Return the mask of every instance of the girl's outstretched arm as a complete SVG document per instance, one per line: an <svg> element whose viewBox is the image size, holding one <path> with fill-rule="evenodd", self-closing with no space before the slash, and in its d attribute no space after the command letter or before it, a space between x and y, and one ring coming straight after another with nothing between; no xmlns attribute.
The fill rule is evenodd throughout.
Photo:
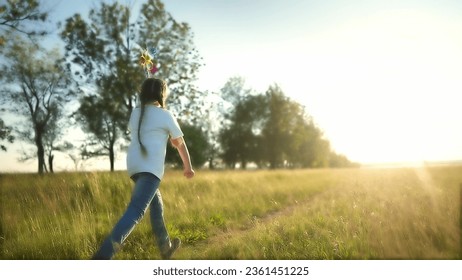
<svg viewBox="0 0 462 280"><path fill-rule="evenodd" d="M181 158L183 163L184 175L188 179L193 177L195 175L195 171L193 170L192 166L188 149L183 137L177 137L179 138L172 139L170 140L172 145L177 149Z"/></svg>

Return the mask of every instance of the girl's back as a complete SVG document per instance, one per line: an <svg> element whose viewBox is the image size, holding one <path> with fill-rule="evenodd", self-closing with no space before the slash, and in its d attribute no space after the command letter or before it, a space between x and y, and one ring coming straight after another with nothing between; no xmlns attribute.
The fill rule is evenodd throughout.
<svg viewBox="0 0 462 280"><path fill-rule="evenodd" d="M169 136L176 138L184 136L176 120L168 110L152 105L146 105L141 126L140 133L141 140L147 152L146 156L142 154L137 132L141 110L140 108L135 108L131 115L129 123L129 128L131 132L131 142L128 149L127 160L127 168L130 176L139 172L148 172L152 173L161 179L164 172L164 164L166 151L166 147Z"/></svg>

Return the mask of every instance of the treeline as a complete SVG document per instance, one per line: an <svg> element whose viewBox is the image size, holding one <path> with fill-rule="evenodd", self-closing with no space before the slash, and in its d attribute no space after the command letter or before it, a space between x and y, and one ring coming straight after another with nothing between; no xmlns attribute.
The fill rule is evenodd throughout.
<svg viewBox="0 0 462 280"><path fill-rule="evenodd" d="M168 109L178 116L182 125L195 166L245 168L251 165L262 168L303 167L339 167L352 165L347 158L332 151L328 141L301 105L287 97L277 85L270 86L266 93L256 93L244 87L244 79L237 77L230 78L220 92L201 91L195 84L203 60L194 45L192 30L187 23L177 21L166 11L161 0L146 0L135 19L129 6L118 3L99 2L99 6L90 10L87 18L77 13L58 25L58 32L65 49L48 49L40 43L52 34L47 10L39 0L19 0L0 3L0 33L1 79L3 83L0 95L2 110L22 119L14 123L9 119L0 119L1 150L6 150L8 142L17 141L31 144L32 149L23 151L22 160L36 158L38 163L38 173L53 172L55 153L60 152L68 155L75 163L93 157L106 156L109 160L109 168L113 171L116 155L124 151L130 140L127 124L130 113L137 103L137 96L144 74L139 62L141 53L145 48L155 47L159 54L155 62L158 69L156 76L165 80L169 86ZM70 128L79 127L85 134L84 140L70 139ZM169 146L168 163L176 164L177 159Z"/></svg>
<svg viewBox="0 0 462 280"><path fill-rule="evenodd" d="M205 123L202 129L193 127L189 124L184 125L186 138L191 147L193 160L196 165L206 164L211 168L218 166L232 168L248 168L250 165L255 168L295 168L350 167L355 165L344 156L336 153L331 149L329 141L323 137L322 131L317 126L301 104L289 98L278 85L271 85L265 93L255 93L252 89L245 89L245 80L241 77L231 77L214 100L220 100L215 106L214 122L221 124L215 128ZM167 158L172 163L181 164L180 159L172 148L170 148ZM211 121L209 118L205 118L205 122ZM227 109L220 110L223 106Z"/></svg>

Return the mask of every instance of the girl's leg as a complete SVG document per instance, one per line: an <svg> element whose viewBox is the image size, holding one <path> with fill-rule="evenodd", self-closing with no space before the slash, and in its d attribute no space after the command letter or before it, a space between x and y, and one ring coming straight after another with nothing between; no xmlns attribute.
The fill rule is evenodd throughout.
<svg viewBox="0 0 462 280"><path fill-rule="evenodd" d="M167 230L165 225L163 212L164 213L162 196L161 195L160 190L157 190L152 200L150 208L150 218L152 229L158 245L160 249L161 248L170 242Z"/></svg>
<svg viewBox="0 0 462 280"><path fill-rule="evenodd" d="M151 223L152 229L156 239L161 255L163 259L169 259L172 255L179 247L181 243L180 239L176 238L171 241L170 239L165 225L163 213L163 203L161 193L158 189L151 203L150 212Z"/></svg>
<svg viewBox="0 0 462 280"><path fill-rule="evenodd" d="M113 229L109 236L105 239L100 248L94 255L93 259L111 259L121 245L144 215L158 189L161 180L149 173L141 173L134 176L135 184L131 200L125 212Z"/></svg>

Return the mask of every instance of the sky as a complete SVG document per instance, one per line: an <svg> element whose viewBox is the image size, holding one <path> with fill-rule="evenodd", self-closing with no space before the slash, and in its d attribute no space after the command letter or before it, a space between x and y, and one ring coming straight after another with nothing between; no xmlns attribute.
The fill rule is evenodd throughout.
<svg viewBox="0 0 462 280"><path fill-rule="evenodd" d="M189 23L194 34L194 42L205 63L199 73L198 85L201 90L218 91L230 77L239 76L245 78L248 87L262 93L271 85L278 84L287 95L303 105L330 142L333 150L363 164L409 162L462 160L462 112L460 108L462 89L462 1L452 0L385 0L381 1L369 0L299 0L232 0L164 0L165 8L178 21ZM77 13L87 15L90 8L97 6L98 1L88 0L75 1L45 0L53 9L51 16L56 22ZM0 163L0 171L25 168L26 164L17 165ZM121 1L138 7L144 0ZM118 168L124 169L124 158L120 157ZM7 156L13 161L14 149L10 149ZM29 163L31 170L36 170L36 163Z"/></svg>

